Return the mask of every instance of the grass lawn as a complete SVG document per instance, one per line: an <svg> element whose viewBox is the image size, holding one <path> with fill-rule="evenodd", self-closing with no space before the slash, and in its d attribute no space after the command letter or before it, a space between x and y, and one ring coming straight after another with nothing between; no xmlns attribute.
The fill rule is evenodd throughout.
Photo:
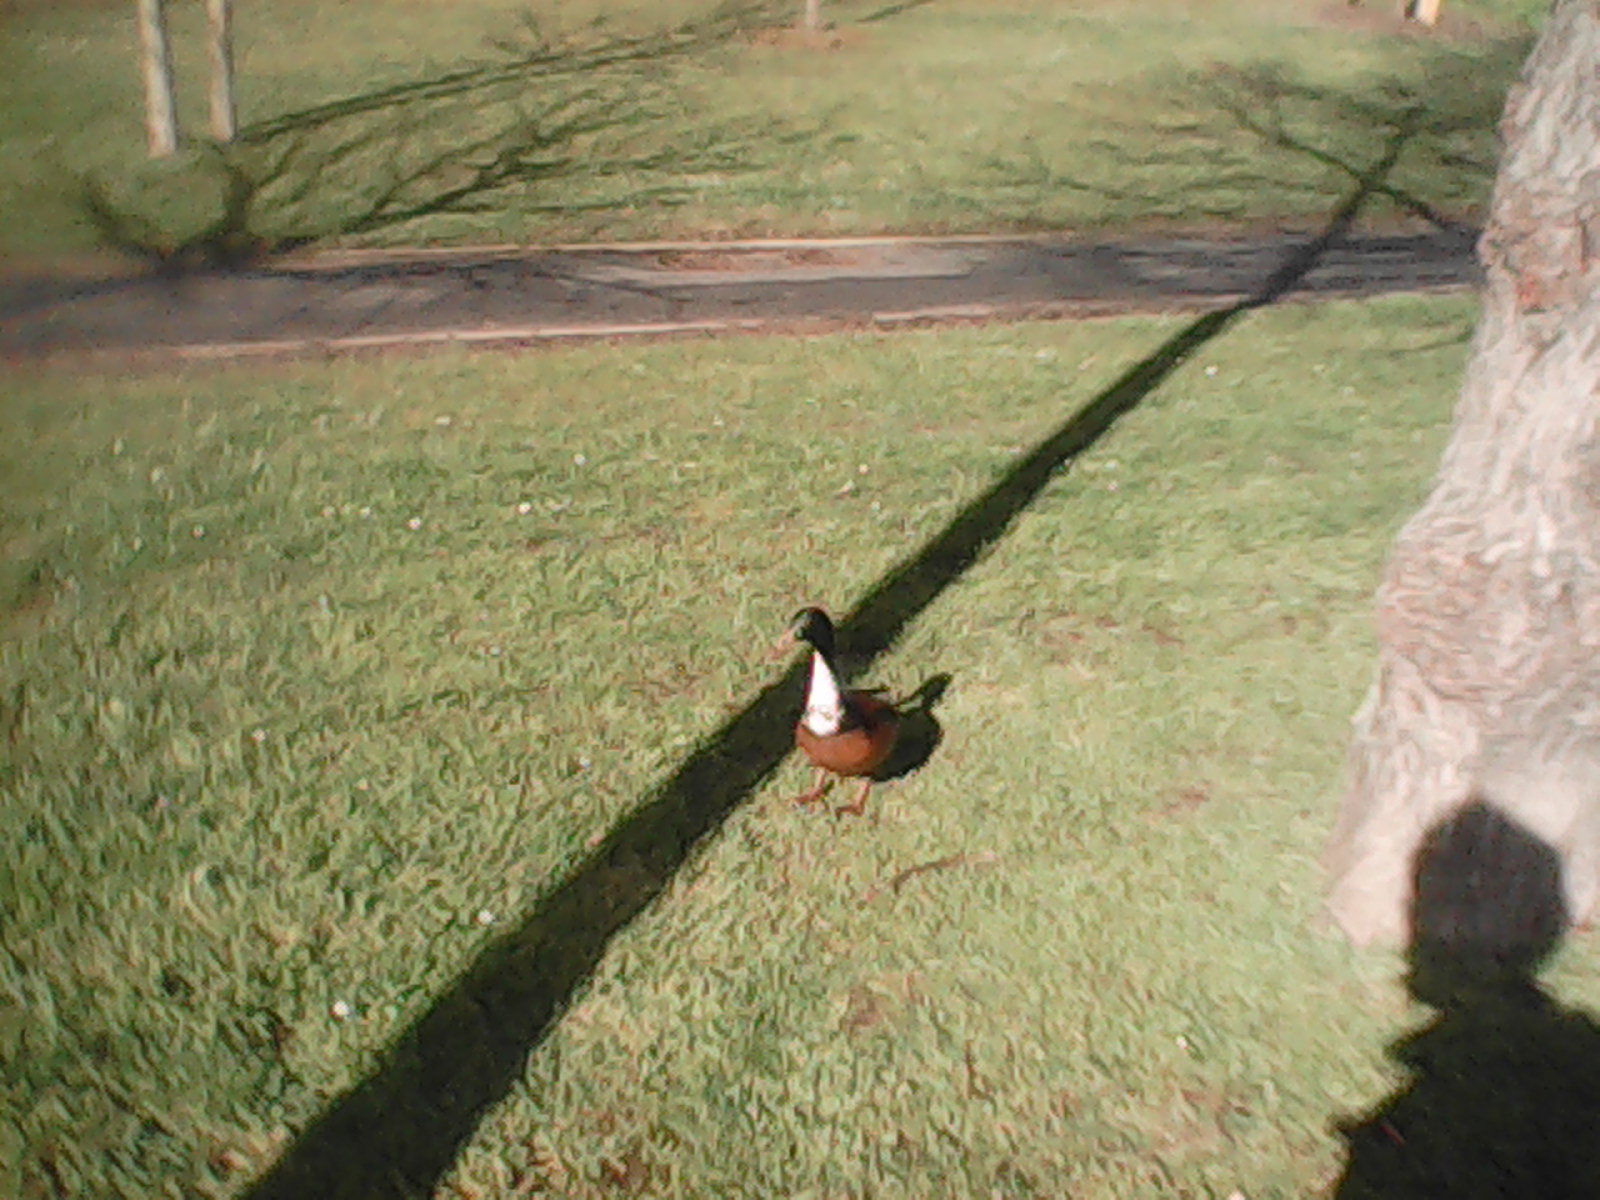
<svg viewBox="0 0 1600 1200"><path fill-rule="evenodd" d="M426 1183L442 1196L1316 1196L1341 1169L1333 1121L1377 1105L1402 1079L1384 1047L1428 1015L1399 985L1397 955L1355 952L1312 925L1347 723L1370 672L1369 597L1386 544L1437 461L1474 311L1465 299L1284 307L1251 315L1201 350L1068 469L869 666L868 678L907 691L942 672L941 741L923 769L876 791L867 818L848 824L790 807L807 774L792 758L750 790L633 920L639 864L592 858L709 734L783 675L766 646L803 602L846 611L1038 441L1188 321L1177 317L793 339L754 338L98 374L25 369L3 388L0 760L5 951L0 960L0 1193L22 1197L240 1195L347 1088L397 1071L384 1049L417 1027L442 1079L462 1060L488 1106ZM542 918L540 964L589 937L582 914L618 927L585 983L556 993L557 1020L480 1039L442 1000L469 969L490 995ZM1587 938L1566 945L1548 980L1564 1003L1600 1005L1600 956ZM397 1108L344 1149L436 1138L426 1116ZM800 698L791 673L767 739L781 742ZM423 1098L445 1112L462 1101L443 1085Z"/></svg>
<svg viewBox="0 0 1600 1200"><path fill-rule="evenodd" d="M101 0L62 5L23 0L7 9L0 47L0 254L22 264L87 250L109 235L89 219L83 180L93 181L119 238L170 251L210 239L234 250L302 241L388 244L1032 229L1096 230L1269 222L1314 223L1335 194L1403 128L1405 147L1391 181L1403 195L1387 215L1415 212L1411 202L1470 218L1484 198L1492 171L1495 121L1544 0L1451 0L1441 36L1398 36L1339 0L1077 0L948 0L906 6L847 0L823 6L838 29L822 48L774 34L742 35L696 52L605 69L571 69L603 33L585 32L589 15L612 17L608 30L628 35L705 15L705 0L627 6L612 0L532 7L541 28L570 35L537 70L488 71L529 51L522 0L369 0L332 6L282 0L239 6L237 40L243 145L230 160L245 185L234 221L224 220L225 163L199 140L174 164L144 162L131 4ZM202 7L188 3L172 11L182 120L195 133L205 130ZM389 100L336 118L309 111L335 101L359 102L475 67L487 70L456 90ZM774 3L786 21L800 6Z"/></svg>

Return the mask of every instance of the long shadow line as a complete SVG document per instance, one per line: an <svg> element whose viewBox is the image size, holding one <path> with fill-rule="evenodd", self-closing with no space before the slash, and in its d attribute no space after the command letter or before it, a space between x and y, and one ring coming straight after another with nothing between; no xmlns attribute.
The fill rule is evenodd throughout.
<svg viewBox="0 0 1600 1200"><path fill-rule="evenodd" d="M798 663L700 744L516 929L491 944L426 1013L398 1035L370 1076L329 1105L249 1193L253 1200L369 1200L430 1195L473 1133L484 1112L509 1092L530 1054L549 1034L569 1000L597 966L611 939L661 894L698 845L779 765L789 751L803 667ZM1254 295L1192 321L1083 407L869 592L841 624L843 640L868 664L1005 533L1063 466L1096 442L1194 353L1251 309L1270 304L1295 287L1342 235L1396 161L1406 138L1403 130L1332 215L1325 232L1294 252Z"/></svg>
<svg viewBox="0 0 1600 1200"><path fill-rule="evenodd" d="M1041 443L987 492L963 509L937 537L885 577L841 623L840 633L851 648L875 655L890 647L907 625L1004 533L1062 466L1091 446L1200 347L1216 337L1244 313L1276 302L1300 283L1329 249L1346 236L1367 199L1380 191L1411 133L1404 127L1394 132L1379 159L1361 174L1319 235L1293 250L1253 295L1232 305L1202 315L1133 367Z"/></svg>

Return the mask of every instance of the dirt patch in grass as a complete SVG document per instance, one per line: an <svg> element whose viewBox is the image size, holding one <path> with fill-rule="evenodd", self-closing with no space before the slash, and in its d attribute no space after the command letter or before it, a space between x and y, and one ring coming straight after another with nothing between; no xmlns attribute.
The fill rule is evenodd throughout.
<svg viewBox="0 0 1600 1200"><path fill-rule="evenodd" d="M869 33L857 27L846 28L834 27L812 30L797 25L768 27L749 34L747 40L753 46L782 50L817 51L834 51L866 44L870 39Z"/></svg>
<svg viewBox="0 0 1600 1200"><path fill-rule="evenodd" d="M1315 24L1327 27L1355 30L1387 35L1422 38L1461 44L1485 43L1508 36L1513 30L1496 23L1454 12L1446 4L1435 26L1429 27L1405 17L1399 4L1388 0L1368 0L1355 4L1348 0L1331 0L1315 12Z"/></svg>

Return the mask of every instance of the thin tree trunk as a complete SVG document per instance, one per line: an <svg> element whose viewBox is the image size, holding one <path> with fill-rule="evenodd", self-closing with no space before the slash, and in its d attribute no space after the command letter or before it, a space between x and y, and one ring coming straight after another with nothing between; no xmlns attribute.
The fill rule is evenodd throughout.
<svg viewBox="0 0 1600 1200"><path fill-rule="evenodd" d="M820 31L822 27L820 0L806 0L804 8L803 23L803 28L813 32Z"/></svg>
<svg viewBox="0 0 1600 1200"><path fill-rule="evenodd" d="M1449 444L1430 496L1397 537L1377 601L1379 660L1376 681L1354 722L1350 782L1326 858L1333 874L1329 908L1354 940L1401 940L1408 934L1417 849L1429 832L1475 799L1490 806L1561 855L1568 919L1589 918L1600 893L1600 107L1600 5L1591 0L1560 0L1510 97L1502 123L1505 148L1479 253L1487 274L1483 307Z"/></svg>
<svg viewBox="0 0 1600 1200"><path fill-rule="evenodd" d="M137 0L138 25L141 48L141 60L146 102L146 127L148 151L151 157L171 156L176 150L178 139L171 59L165 21L164 0Z"/></svg>
<svg viewBox="0 0 1600 1200"><path fill-rule="evenodd" d="M219 143L227 144L234 140L237 130L232 48L232 0L206 0L210 70L210 120L212 136Z"/></svg>
<svg viewBox="0 0 1600 1200"><path fill-rule="evenodd" d="M1421 24L1431 27L1436 25L1439 15L1441 0L1412 0L1404 6L1407 17Z"/></svg>

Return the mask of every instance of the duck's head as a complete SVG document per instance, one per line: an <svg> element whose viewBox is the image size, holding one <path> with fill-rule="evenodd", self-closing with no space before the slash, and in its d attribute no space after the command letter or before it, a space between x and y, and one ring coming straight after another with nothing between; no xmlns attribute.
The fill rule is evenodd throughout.
<svg viewBox="0 0 1600 1200"><path fill-rule="evenodd" d="M794 641L807 644L827 659L832 659L835 646L835 629L831 618L821 608L807 607L796 612L792 617L787 636Z"/></svg>

